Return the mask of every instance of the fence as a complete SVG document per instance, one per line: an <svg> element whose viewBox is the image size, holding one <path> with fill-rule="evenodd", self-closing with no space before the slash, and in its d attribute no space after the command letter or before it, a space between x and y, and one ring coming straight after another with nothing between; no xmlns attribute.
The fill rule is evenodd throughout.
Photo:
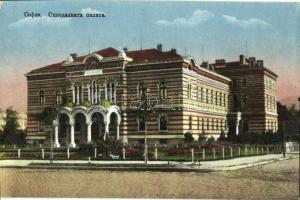
<svg viewBox="0 0 300 200"><path fill-rule="evenodd" d="M175 146L171 147L163 146L158 146L149 146L148 151L148 156L149 160L186 161L201 161L216 160L229 159L239 157L262 155L278 153L282 153L283 150L282 145L221 145L199 146ZM52 154L54 159L83 159L106 160L110 159L117 160L144 160L144 146L130 146L113 151L105 152L100 149L93 149L93 152L87 156L87 155L80 152L78 148L55 148L52 150L49 148L0 148L0 159L50 159Z"/></svg>

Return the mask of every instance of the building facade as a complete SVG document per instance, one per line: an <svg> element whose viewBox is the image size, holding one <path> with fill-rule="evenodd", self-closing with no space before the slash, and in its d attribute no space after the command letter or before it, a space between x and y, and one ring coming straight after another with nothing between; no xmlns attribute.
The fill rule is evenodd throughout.
<svg viewBox="0 0 300 200"><path fill-rule="evenodd" d="M41 114L46 107L56 107L57 116L53 123L54 131L54 142L56 147L65 146L75 147L82 143L113 137L120 140L124 143L142 143L146 133L149 143L174 143L182 141L186 132L192 133L196 140L200 134L206 134L217 138L223 130L226 134L233 125L239 134L244 129L241 124L249 123L247 131L253 132L258 131L276 130L277 124L277 115L271 104L276 98L275 84L277 76L272 72L263 67L254 69L253 71L264 71L247 75L248 90L233 90L232 81L239 72L238 69L228 70L226 65L223 71L220 63L198 65L194 59L178 55L175 49L164 52L159 44L157 49L149 49L133 51L124 50L120 51L113 48L107 48L84 56L70 55L66 61L50 65L34 70L26 74L28 87L28 118L27 137L29 143L49 143L49 136L47 128L42 120ZM249 98L249 112L241 109L232 103L234 95L245 95ZM256 87L263 95L258 103L251 102L250 87ZM140 114L146 109L150 114L146 117ZM252 78L262 80L254 85ZM142 104L142 97L146 97L146 104ZM258 116L254 115L257 111L262 113ZM269 84L273 84L274 89L269 88ZM256 125L264 122L264 126ZM230 123L235 118L236 123ZM254 108L253 114L249 113Z"/></svg>

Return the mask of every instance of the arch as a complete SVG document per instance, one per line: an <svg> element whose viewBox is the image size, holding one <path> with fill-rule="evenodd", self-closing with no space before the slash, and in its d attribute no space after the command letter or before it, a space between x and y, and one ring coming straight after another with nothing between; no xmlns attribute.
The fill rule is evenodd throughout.
<svg viewBox="0 0 300 200"><path fill-rule="evenodd" d="M114 113L117 115L118 122L117 122L119 126L121 122L121 117L119 108L116 106L112 106L110 107L109 107L107 115L108 124L109 123L110 117L111 114Z"/></svg>
<svg viewBox="0 0 300 200"><path fill-rule="evenodd" d="M69 122L70 124L73 120L72 115L71 116L72 109L67 107L62 107L58 109L57 110L57 118L61 117L59 116L63 114L64 114L68 116L69 118Z"/></svg>
<svg viewBox="0 0 300 200"><path fill-rule="evenodd" d="M90 121L90 116L89 116L87 111L85 107L81 106L76 106L71 113L72 118L75 122L75 116L79 113L83 114L85 116L86 122L87 123L91 122Z"/></svg>
<svg viewBox="0 0 300 200"><path fill-rule="evenodd" d="M104 124L105 123L109 120L107 120L106 109L101 106L97 105L93 105L95 106L91 106L88 111L87 113L89 117L89 119L92 119L92 115L95 113L100 113L102 116L104 120Z"/></svg>
<svg viewBox="0 0 300 200"><path fill-rule="evenodd" d="M87 63L85 62L90 58L94 57L95 58L100 62L103 58L102 56L94 53L94 54L89 55L84 58L83 63Z"/></svg>

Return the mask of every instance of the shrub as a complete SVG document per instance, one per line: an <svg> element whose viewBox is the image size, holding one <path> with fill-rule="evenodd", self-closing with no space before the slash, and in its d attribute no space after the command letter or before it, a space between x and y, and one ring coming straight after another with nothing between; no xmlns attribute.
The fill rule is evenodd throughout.
<svg viewBox="0 0 300 200"><path fill-rule="evenodd" d="M107 108L111 105L109 101L107 100L102 100L101 102L101 106L105 108Z"/></svg>
<svg viewBox="0 0 300 200"><path fill-rule="evenodd" d="M222 130L218 139L220 141L225 141L226 139L225 134L226 133Z"/></svg>
<svg viewBox="0 0 300 200"><path fill-rule="evenodd" d="M83 106L87 108L91 106L91 103L88 101L84 101L83 103L82 101L82 106Z"/></svg>
<svg viewBox="0 0 300 200"><path fill-rule="evenodd" d="M75 105L75 103L70 100L68 101L67 101L65 106L71 108L73 108Z"/></svg>
<svg viewBox="0 0 300 200"><path fill-rule="evenodd" d="M194 138L192 134L193 133L187 132L184 134L184 141L187 143L192 143L194 140Z"/></svg>
<svg viewBox="0 0 300 200"><path fill-rule="evenodd" d="M199 143L203 144L204 143L207 141L207 135L205 134L200 134L198 138Z"/></svg>
<svg viewBox="0 0 300 200"><path fill-rule="evenodd" d="M96 149L96 144L94 142L90 142L86 144L81 144L79 147L79 152L84 155L89 156L93 156L94 152L95 147Z"/></svg>
<svg viewBox="0 0 300 200"><path fill-rule="evenodd" d="M212 136L208 138L207 142L210 144L214 142L215 142L215 138Z"/></svg>

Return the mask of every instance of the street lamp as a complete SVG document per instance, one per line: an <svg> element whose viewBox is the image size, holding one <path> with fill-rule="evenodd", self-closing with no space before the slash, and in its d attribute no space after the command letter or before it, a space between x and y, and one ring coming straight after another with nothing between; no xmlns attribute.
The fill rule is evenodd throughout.
<svg viewBox="0 0 300 200"><path fill-rule="evenodd" d="M144 135L144 155L145 163L147 166L148 162L148 155L147 138L147 119L150 113L149 101L149 97L150 89L147 89L142 83L141 94L141 101L140 114L143 118L145 126Z"/></svg>

